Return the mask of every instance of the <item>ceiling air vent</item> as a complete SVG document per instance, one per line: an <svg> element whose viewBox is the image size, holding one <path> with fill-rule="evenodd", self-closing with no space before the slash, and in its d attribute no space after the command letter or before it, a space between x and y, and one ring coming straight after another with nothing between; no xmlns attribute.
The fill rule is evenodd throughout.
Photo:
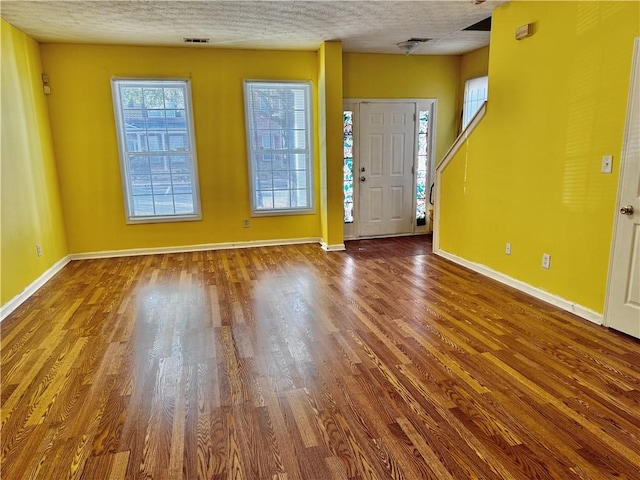
<svg viewBox="0 0 640 480"><path fill-rule="evenodd" d="M196 44L204 44L209 43L210 39L208 38L183 38L183 42L185 43Z"/></svg>

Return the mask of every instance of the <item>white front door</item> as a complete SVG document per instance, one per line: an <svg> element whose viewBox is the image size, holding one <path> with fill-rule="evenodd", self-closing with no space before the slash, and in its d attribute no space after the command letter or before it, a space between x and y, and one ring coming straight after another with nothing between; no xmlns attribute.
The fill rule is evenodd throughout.
<svg viewBox="0 0 640 480"><path fill-rule="evenodd" d="M619 212L616 219L608 292L607 308L605 314L605 322L610 327L640 339L640 70L640 36L635 42L633 69L632 73L627 120L621 165L621 178L618 208Z"/></svg>
<svg viewBox="0 0 640 480"><path fill-rule="evenodd" d="M415 153L415 103L361 103L360 108L360 152L359 171L353 173L359 184L359 236L383 236L413 233L414 204L413 169Z"/></svg>

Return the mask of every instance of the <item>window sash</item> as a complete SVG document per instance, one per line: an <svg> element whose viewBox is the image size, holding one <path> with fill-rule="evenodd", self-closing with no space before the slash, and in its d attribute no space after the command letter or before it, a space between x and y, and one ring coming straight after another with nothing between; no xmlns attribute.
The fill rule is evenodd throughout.
<svg viewBox="0 0 640 480"><path fill-rule="evenodd" d="M244 89L251 204L252 215L273 215L307 213L314 212L313 183L313 147L311 139L311 87L309 82L288 82L244 81Z"/></svg>
<svg viewBox="0 0 640 480"><path fill-rule="evenodd" d="M193 125L190 83L188 79L138 79L112 78L112 87L127 223L141 223L197 220L201 219L197 166Z"/></svg>

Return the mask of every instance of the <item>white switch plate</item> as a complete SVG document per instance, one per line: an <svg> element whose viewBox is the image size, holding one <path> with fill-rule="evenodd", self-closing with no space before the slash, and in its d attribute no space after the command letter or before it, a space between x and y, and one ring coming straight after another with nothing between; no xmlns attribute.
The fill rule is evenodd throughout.
<svg viewBox="0 0 640 480"><path fill-rule="evenodd" d="M507 241L505 249L505 254L507 255L511 255L511 243Z"/></svg>
<svg viewBox="0 0 640 480"><path fill-rule="evenodd" d="M542 259L542 268L546 269L550 269L550 265L551 255L549 254L544 253Z"/></svg>
<svg viewBox="0 0 640 480"><path fill-rule="evenodd" d="M604 173L612 173L612 169L613 157L612 155L605 155L602 157L602 161L601 172Z"/></svg>

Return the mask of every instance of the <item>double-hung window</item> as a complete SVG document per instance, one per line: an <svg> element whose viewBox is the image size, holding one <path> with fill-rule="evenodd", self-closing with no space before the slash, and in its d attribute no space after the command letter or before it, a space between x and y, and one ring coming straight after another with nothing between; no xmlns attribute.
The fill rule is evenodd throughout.
<svg viewBox="0 0 640 480"><path fill-rule="evenodd" d="M121 79L112 79L112 85L127 221L131 223L196 220L201 218L198 188L197 168L189 80Z"/></svg>
<svg viewBox="0 0 640 480"><path fill-rule="evenodd" d="M312 212L314 208L313 189L313 163L311 137L311 87L309 82L283 82L245 81L244 86L249 163L251 206L253 215L267 215L305 213Z"/></svg>

